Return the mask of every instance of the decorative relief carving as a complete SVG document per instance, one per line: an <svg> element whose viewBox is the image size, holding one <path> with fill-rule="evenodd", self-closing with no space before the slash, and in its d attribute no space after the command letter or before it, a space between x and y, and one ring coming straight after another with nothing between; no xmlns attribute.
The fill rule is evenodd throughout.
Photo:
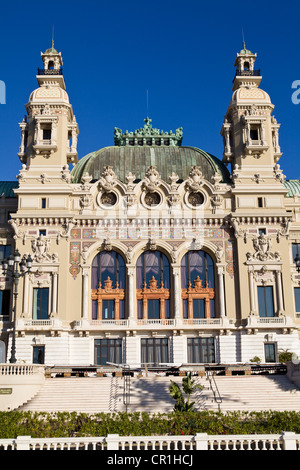
<svg viewBox="0 0 300 470"><path fill-rule="evenodd" d="M135 182L136 176L130 172L129 172L126 177L127 182L127 191L133 191L135 187L134 180Z"/></svg>
<svg viewBox="0 0 300 470"><path fill-rule="evenodd" d="M175 172L171 172L173 173L169 176L169 178L171 182L170 187L171 187L171 191L176 191L178 187L177 180L178 182L179 177Z"/></svg>
<svg viewBox="0 0 300 470"><path fill-rule="evenodd" d="M104 190L107 191L111 191L116 184L117 184L117 180L115 172L114 172L112 167L106 165L99 181L99 187Z"/></svg>
<svg viewBox="0 0 300 470"><path fill-rule="evenodd" d="M200 167L194 166L193 166L190 171L188 180L187 180L186 184L186 188L192 192L197 192L202 187L203 183L203 176Z"/></svg>
<svg viewBox="0 0 300 470"><path fill-rule="evenodd" d="M45 238L42 234L36 239L32 240L31 243L33 254L33 260L39 263L48 262L56 262L58 261L58 257L57 253L49 254L50 248L50 240Z"/></svg>
<svg viewBox="0 0 300 470"><path fill-rule="evenodd" d="M160 176L158 172L154 166L150 166L152 167L149 167L145 175L144 181L142 186L143 190L146 190L153 193L159 184L160 180Z"/></svg>
<svg viewBox="0 0 300 470"><path fill-rule="evenodd" d="M117 202L117 197L115 193L113 192L109 192L105 191L101 196L100 201L102 205L110 206L114 206Z"/></svg>
<svg viewBox="0 0 300 470"><path fill-rule="evenodd" d="M281 261L280 252L274 252L276 253L271 252L271 248L272 244L271 239L263 233L257 237L253 239L253 244L255 251L254 255L249 252L246 255L248 261L258 260L259 261Z"/></svg>
<svg viewBox="0 0 300 470"><path fill-rule="evenodd" d="M86 194L86 195L81 196L79 201L81 209L81 214L83 210L89 208L91 206L92 202L92 197L90 195Z"/></svg>
<svg viewBox="0 0 300 470"><path fill-rule="evenodd" d="M64 165L61 172L61 176L62 180L63 180L67 183L71 183L73 178L67 164L65 165Z"/></svg>
<svg viewBox="0 0 300 470"><path fill-rule="evenodd" d="M195 207L202 205L204 201L204 197L202 193L200 192L193 191L188 195L187 199L189 203L190 204Z"/></svg>
<svg viewBox="0 0 300 470"><path fill-rule="evenodd" d="M82 176L81 183L81 188L83 191L87 191L89 190L91 186L90 183L92 179L92 176L87 172Z"/></svg>

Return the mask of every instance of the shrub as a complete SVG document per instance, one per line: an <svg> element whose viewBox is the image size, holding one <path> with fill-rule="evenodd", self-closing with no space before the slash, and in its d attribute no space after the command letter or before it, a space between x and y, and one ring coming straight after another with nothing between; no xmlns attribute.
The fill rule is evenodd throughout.
<svg viewBox="0 0 300 470"><path fill-rule="evenodd" d="M280 412L275 411L253 412L246 412L242 411L222 413L223 412L202 411L174 412L167 414L132 413L114 413L110 414L100 413L90 415L82 413L40 413L11 411L9 412L0 412L0 439L15 438L20 435L28 435L39 438L104 436L108 434L131 435L135 436L142 435L193 435L197 433L217 434L279 434L283 431L300 433L300 413L292 411Z"/></svg>

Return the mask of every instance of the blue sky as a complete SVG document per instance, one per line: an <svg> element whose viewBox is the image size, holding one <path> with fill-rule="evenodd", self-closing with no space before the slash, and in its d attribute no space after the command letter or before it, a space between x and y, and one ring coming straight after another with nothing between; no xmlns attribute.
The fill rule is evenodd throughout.
<svg viewBox="0 0 300 470"><path fill-rule="evenodd" d="M149 89L149 113L154 127L169 131L182 126L184 132L183 145L195 146L222 158L223 147L220 132L224 116L231 98L235 55L242 47L242 28L244 32L247 48L258 54L256 67L261 69L263 77L261 87L268 92L275 107L274 115L281 124L280 141L283 156L279 163L288 179L300 178L300 106L292 103L292 82L300 79L299 45L300 41L300 2L265 1L237 2L233 1L167 0L135 0L121 1L85 0L19 1L5 2L1 1L1 50L0 79L6 83L6 105L0 104L0 138L1 180L14 180L21 167L17 154L20 142L19 124L25 113L25 105L32 90L37 87L36 72L42 65L40 53L50 47L53 24L55 47L62 52L67 90L79 125L80 134L78 144L79 158L102 147L112 145L114 127L131 131L143 126L147 111L146 98Z"/></svg>

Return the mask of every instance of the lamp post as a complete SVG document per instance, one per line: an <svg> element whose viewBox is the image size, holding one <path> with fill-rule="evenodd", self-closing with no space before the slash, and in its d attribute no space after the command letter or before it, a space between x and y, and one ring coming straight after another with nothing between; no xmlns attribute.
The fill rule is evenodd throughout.
<svg viewBox="0 0 300 470"><path fill-rule="evenodd" d="M16 310L18 293L18 289L19 279L27 273L29 273L32 266L32 259L29 254L25 261L23 258L21 261L21 255L17 249L13 255L12 253L6 261L6 259L2 261L2 268L5 275L8 274L12 277L13 281L13 301L12 318L13 328L11 354L10 363L16 363Z"/></svg>

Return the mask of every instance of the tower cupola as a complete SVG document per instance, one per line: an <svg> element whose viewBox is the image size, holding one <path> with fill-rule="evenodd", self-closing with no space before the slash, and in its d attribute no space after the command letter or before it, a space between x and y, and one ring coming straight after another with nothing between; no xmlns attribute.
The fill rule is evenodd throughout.
<svg viewBox="0 0 300 470"><path fill-rule="evenodd" d="M247 86L258 87L260 83L262 78L260 73L260 69L256 70L254 67L257 54L253 54L250 50L246 49L245 43L243 40L243 49L237 54L234 65L236 68L236 74L233 83L233 91L240 87Z"/></svg>
<svg viewBox="0 0 300 470"><path fill-rule="evenodd" d="M55 172L60 174L61 168L71 163L74 164L78 161L77 148L78 127L69 98L67 93L62 70L63 63L61 53L54 48L53 39L51 47L41 54L44 68L38 68L37 79L39 87L32 92L26 105L27 115L20 124L21 132L21 146L18 154L22 163L27 165L27 169L33 171L40 171L41 168L47 168L49 172Z"/></svg>
<svg viewBox="0 0 300 470"><path fill-rule="evenodd" d="M236 73L233 82L233 92L231 100L225 116L221 132L223 138L224 146L223 161L232 164L232 168L238 168L242 171L248 172L252 171L259 166L265 171L269 171L273 174L274 165L276 165L282 154L280 148L278 138L279 125L276 120L272 115L274 107L267 92L260 88L262 77L259 69L255 69L255 63L257 55L246 49L245 42L243 42L243 49L237 53L234 64L236 68Z"/></svg>

